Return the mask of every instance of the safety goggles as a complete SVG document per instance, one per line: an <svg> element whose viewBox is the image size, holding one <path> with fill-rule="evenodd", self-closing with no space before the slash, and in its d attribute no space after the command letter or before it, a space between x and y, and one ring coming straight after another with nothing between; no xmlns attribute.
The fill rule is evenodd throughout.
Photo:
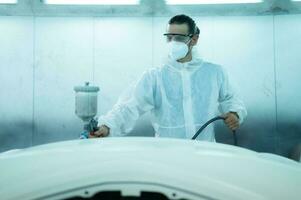
<svg viewBox="0 0 301 200"><path fill-rule="evenodd" d="M164 33L166 34L162 34L166 37L166 41L168 42L173 41L183 42L186 43L194 36L191 34L186 35L184 34L178 34L168 33Z"/></svg>

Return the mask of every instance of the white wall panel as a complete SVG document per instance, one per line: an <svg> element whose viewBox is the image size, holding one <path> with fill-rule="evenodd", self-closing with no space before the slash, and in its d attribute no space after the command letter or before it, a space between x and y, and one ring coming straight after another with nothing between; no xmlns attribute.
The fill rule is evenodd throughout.
<svg viewBox="0 0 301 200"><path fill-rule="evenodd" d="M167 32L167 25L169 18L165 17L154 17L153 20L153 31L152 29L153 35L153 63L154 67L161 67L164 63L168 54L167 42L163 34Z"/></svg>
<svg viewBox="0 0 301 200"><path fill-rule="evenodd" d="M275 50L276 59L275 66L276 64L277 96L277 120L278 124L277 129L279 136L279 149L277 153L287 155L297 143L301 143L301 92L301 50L301 15L291 15L287 16L275 16Z"/></svg>
<svg viewBox="0 0 301 200"><path fill-rule="evenodd" d="M31 145L32 133L33 94L33 83L32 79L33 75L33 17L0 17L0 75L1 89L0 102L0 127L0 151L12 148L19 148L26 147Z"/></svg>
<svg viewBox="0 0 301 200"><path fill-rule="evenodd" d="M93 22L92 18L44 18L36 18L36 35L35 42L36 46L35 65L35 115L36 131L34 140L35 144L67 139L76 139L83 127L81 122L74 113L75 92L73 90L73 86L84 84L85 81L92 81L93 65Z"/></svg>

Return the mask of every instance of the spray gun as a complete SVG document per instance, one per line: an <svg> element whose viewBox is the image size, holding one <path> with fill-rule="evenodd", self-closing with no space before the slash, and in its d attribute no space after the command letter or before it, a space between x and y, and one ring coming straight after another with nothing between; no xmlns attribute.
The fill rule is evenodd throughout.
<svg viewBox="0 0 301 200"><path fill-rule="evenodd" d="M75 93L76 91L75 98L75 113L79 118L83 120L84 124L84 129L82 133L80 135L80 139L86 139L90 136L89 135L98 130L97 123L98 125L97 119L93 118L96 116L97 112L97 94L99 90L99 88L95 86L91 86L90 87L89 82L86 82L84 86L78 86L74 87Z"/></svg>

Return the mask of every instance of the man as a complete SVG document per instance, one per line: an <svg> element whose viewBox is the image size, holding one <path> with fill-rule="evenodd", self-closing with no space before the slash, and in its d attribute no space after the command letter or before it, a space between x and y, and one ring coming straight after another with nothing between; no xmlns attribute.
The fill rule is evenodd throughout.
<svg viewBox="0 0 301 200"><path fill-rule="evenodd" d="M205 122L216 116L218 108L225 118L225 122L231 130L237 129L246 116L246 109L233 90L229 82L228 77L225 71L221 66L205 62L201 59L193 48L197 44L199 31L193 19L185 15L178 15L171 18L168 24L165 36L170 50L167 61L162 67L148 70L143 75L136 83L133 88L126 92L108 114L99 118L99 130L89 137L120 136L125 134L131 131L140 115L146 112L151 112L151 120L157 137L187 138L190 139ZM215 141L213 126L209 126L198 136L197 140Z"/></svg>

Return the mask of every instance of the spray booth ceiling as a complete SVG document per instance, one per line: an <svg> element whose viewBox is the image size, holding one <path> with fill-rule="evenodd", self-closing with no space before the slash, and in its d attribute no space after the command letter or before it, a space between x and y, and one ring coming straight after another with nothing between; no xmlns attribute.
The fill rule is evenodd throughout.
<svg viewBox="0 0 301 200"><path fill-rule="evenodd" d="M140 0L140 3L136 5L48 5L42 2L44 0L18 0L18 4L0 4L0 15L3 16L101 16L105 17L120 16L127 16L131 17L142 16L169 16L174 14L183 13L199 16L216 16L239 15L270 15L293 14L301 14L301 1L281 0L264 0L260 3L234 4L218 4L182 5L167 5L165 0Z"/></svg>

